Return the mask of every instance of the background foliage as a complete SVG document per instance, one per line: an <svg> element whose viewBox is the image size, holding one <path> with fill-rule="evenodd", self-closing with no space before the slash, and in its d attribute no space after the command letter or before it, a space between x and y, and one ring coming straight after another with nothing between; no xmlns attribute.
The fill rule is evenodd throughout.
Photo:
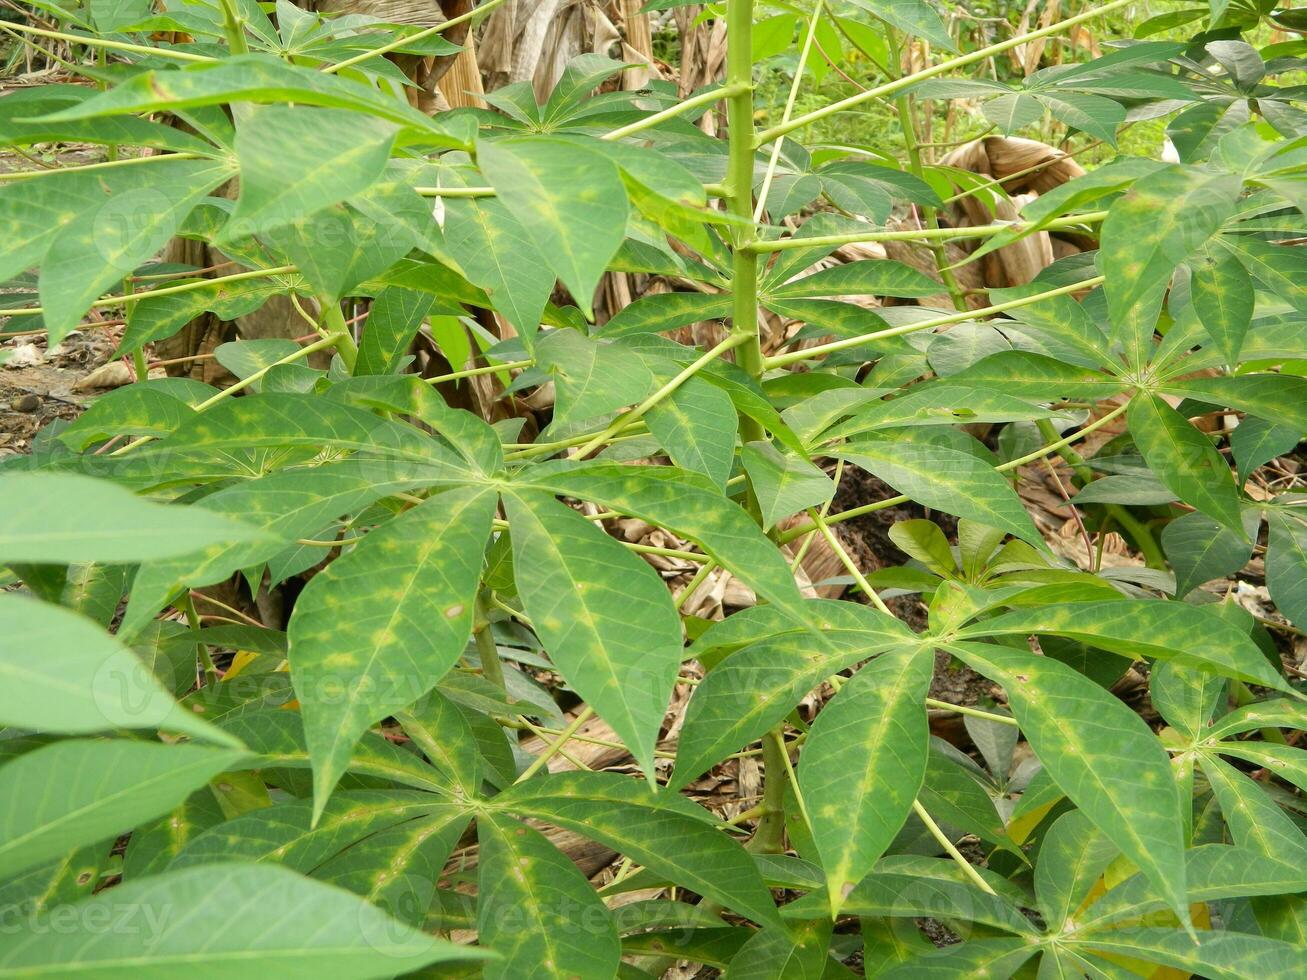
<svg viewBox="0 0 1307 980"><path fill-rule="evenodd" d="M391 54L450 55L449 20L429 30L240 0L39 5L7 31L77 52L68 82L17 87L0 100L0 142L19 151L50 143L104 146L104 159L2 174L0 272L14 298L4 330L64 339L94 310L123 310L120 348L140 377L4 462L0 613L0 975L660 977L681 961L743 977L1302 977L1307 926L1302 674L1293 647L1307 620L1307 511L1291 470L1264 471L1307 433L1306 285L1302 15L1263 0L1171 7L1144 21L1129 0L1062 10L875 0L769 8L738 0L689 12L726 27L725 78L697 92L611 86L625 64L594 53L575 58L543 97L528 80L490 91L485 108L419 111ZM935 147L991 128L1093 145L1101 166L979 226L951 222L947 204L1010 205L1006 183L936 162ZM234 385L147 376L145 351L206 311L228 319L287 297L308 337L234 341L216 352ZM1011 482L1022 467L1058 455L1070 465L1086 561L1053 551ZM1100 244L981 297L958 285L959 268L1047 231ZM867 570L832 528L905 503L932 515L892 526L903 565ZM198 614L199 590L233 581L288 597L286 621ZM740 760L763 764L757 796L739 778L729 820L694 797L703 774ZM992 685L993 703L955 706L929 696L938 663L964 665ZM1275 614L1259 617L1202 585L1238 574L1259 561ZM684 606L719 571L748 590L742 609L710 623ZM796 571L815 541L838 560L848 599L823 599ZM926 269L889 258L826 262L839 248L905 241L932 244ZM221 269L159 266L156 255L174 237L202 243L227 257ZM872 106L895 117L902 158L843 129ZM578 835L623 860L596 888L558 836ZM613 310L595 300L615 272L671 282ZM590 772L570 752L598 717L619 761ZM505 395L544 406L543 425L465 395L487 378ZM1165 129L1173 161L1131 154L1120 134L1147 123ZM850 472L867 472L900 495L834 508ZM1111 527L1126 531L1150 565L1104 567L1103 544ZM1105 22L1119 31L1045 59L1032 45ZM432 378L410 373L418 335L434 339L453 370ZM1127 668L1147 681L1145 713L1113 693ZM620 518L665 533L656 545L609 533ZM671 589L651 558L674 558L698 570ZM974 114L940 141L921 138L958 106ZM764 316L797 320L798 329L763 347ZM934 734L931 710L963 720L954 742ZM803 101L809 78L833 104Z"/></svg>

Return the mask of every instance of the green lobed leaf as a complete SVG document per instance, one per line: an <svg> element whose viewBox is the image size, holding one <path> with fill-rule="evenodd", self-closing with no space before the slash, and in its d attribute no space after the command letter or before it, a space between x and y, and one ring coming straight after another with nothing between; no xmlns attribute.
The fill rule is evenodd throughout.
<svg viewBox="0 0 1307 980"><path fill-rule="evenodd" d="M532 625L555 666L578 694L617 732L646 773L652 773L653 751L679 669L682 645L679 619L667 589L652 568L580 514L542 493L515 490L503 497L511 531L517 588Z"/></svg>
<svg viewBox="0 0 1307 980"><path fill-rule="evenodd" d="M1242 183L1238 177L1175 165L1138 180L1125 195L1112 206L1102 228L1100 263L1107 280L1106 288L1114 336L1125 345L1128 362L1138 368L1147 363L1157 318L1174 269L1213 235L1232 212Z"/></svg>
<svg viewBox="0 0 1307 980"><path fill-rule="evenodd" d="M430 138L441 140L445 146L462 146L461 142L446 135L443 125L402 101L350 78L291 63L273 54L228 55L221 62L142 72L120 84L85 101L42 118L43 122L52 123L158 111L167 111L240 102L267 103L292 103L349 109L416 129Z"/></svg>
<svg viewBox="0 0 1307 980"><path fill-rule="evenodd" d="M789 714L796 704L825 678L856 663L916 640L887 617L883 632L790 632L758 641L734 653L710 670L690 699L678 744L676 768L667 785L676 790L734 752L739 750Z"/></svg>
<svg viewBox="0 0 1307 980"><path fill-rule="evenodd" d="M1266 561L1267 584L1272 597L1282 614L1292 622L1299 625L1307 623L1307 524L1285 514L1275 514L1269 520L1269 540Z"/></svg>
<svg viewBox="0 0 1307 980"><path fill-rule="evenodd" d="M271 559L299 538L310 536L343 515L357 511L388 495L424 484L406 473L407 466L392 467L387 461L345 459L311 468L290 470L224 486L190 508L196 512L238 517L263 535L255 541L230 545L217 544L173 558L146 563L138 570L132 585L131 597L119 631L126 636L135 636L181 586L200 587L222 581L238 571L255 567Z"/></svg>
<svg viewBox="0 0 1307 980"><path fill-rule="evenodd" d="M1252 280L1242 264L1233 255L1209 253L1192 262L1191 299L1198 318L1228 364L1236 364L1252 320L1255 304L1255 294Z"/></svg>
<svg viewBox="0 0 1307 980"><path fill-rule="evenodd" d="M673 467L629 466L595 461L580 463L545 463L528 468L518 477L519 483L561 495L584 499L661 526L700 545L714 560L801 623L806 608L786 561L746 512L703 478Z"/></svg>
<svg viewBox="0 0 1307 980"><path fill-rule="evenodd" d="M314 799L319 813L349 762L355 743L370 726L421 697L440 680L462 653L471 634L474 600L497 501L492 490L471 487L448 491L429 500L374 530L352 551L333 562L308 585L297 601L289 626L289 658L314 770Z"/></svg>
<svg viewBox="0 0 1307 980"><path fill-rule="evenodd" d="M131 649L87 619L73 612L13 594L0 595L0 724L44 732L86 734L120 728L175 731L229 746L238 745L234 739L178 705Z"/></svg>
<svg viewBox="0 0 1307 980"><path fill-rule="evenodd" d="M1016 610L965 628L959 633L961 637L1051 635L1062 636L1134 658L1146 657L1173 660L1186 666L1238 678L1281 690L1288 687L1248 635L1213 609L1171 601L1114 600L1102 602L1044 604L1033 608Z"/></svg>
<svg viewBox="0 0 1307 980"><path fill-rule="evenodd" d="M852 295L885 296L904 298L921 298L939 294L942 288L939 282L908 266L893 260L865 260L834 266L782 285L770 288L766 296L779 299Z"/></svg>
<svg viewBox="0 0 1307 980"><path fill-rule="evenodd" d="M710 898L764 925L781 922L771 897L751 856L736 842L718 828L709 812L673 793L653 793L648 785L611 773L566 772L520 782L493 800L494 808L550 823L612 847L661 877Z"/></svg>
<svg viewBox="0 0 1307 980"><path fill-rule="evenodd" d="M314 980L328 974L335 980L378 980L440 961L485 959L485 951L453 945L405 925L343 890L313 882L285 869L265 865L231 864L171 872L124 884L70 907L76 923L123 922L124 909L131 909L135 928L55 928L55 915L69 916L63 908L24 922L0 936L0 977L135 977L162 980L193 970L212 980ZM195 922L223 922L221 929L195 929Z"/></svg>
<svg viewBox="0 0 1307 980"><path fill-rule="evenodd" d="M924 703L934 667L933 651L926 647L891 649L860 670L820 712L802 752L797 778L812 822L812 835L825 872L832 917L838 914L847 888L863 879L903 827L925 777L929 732Z"/></svg>
<svg viewBox="0 0 1307 980"><path fill-rule="evenodd" d="M1160 397L1151 393L1141 393L1131 400L1127 414L1130 433L1151 469L1179 498L1238 534L1243 534L1238 493L1230 467L1206 435L1200 432Z"/></svg>
<svg viewBox="0 0 1307 980"><path fill-rule="evenodd" d="M577 866L538 831L518 821L492 812L477 817L479 844L477 918L479 943L503 956L483 969L487 980L508 980L538 976L615 977L622 950L612 915Z"/></svg>
<svg viewBox="0 0 1307 980"><path fill-rule="evenodd" d="M998 646L964 642L949 644L947 648L971 667L1004 685L1011 708L1034 752L1064 793L1146 876L1175 913L1188 922L1180 793L1166 751L1138 714L1089 679L1058 661Z"/></svg>
<svg viewBox="0 0 1307 980"><path fill-rule="evenodd" d="M1234 932L1201 932L1198 945L1182 931L1157 927L1140 927L1113 931L1076 942L1074 948L1128 957L1219 980L1241 980L1248 977L1257 977L1266 980L1288 980L1301 976L1307 968L1307 951L1299 946L1260 936Z"/></svg>
<svg viewBox="0 0 1307 980"><path fill-rule="evenodd" d="M478 145L478 163L506 207L517 216L541 252L548 267L554 271L587 316L592 316L592 299L599 280L624 239L629 206L619 170L606 156L577 142L539 138L483 141Z"/></svg>
<svg viewBox="0 0 1307 980"><path fill-rule="evenodd" d="M110 482L69 473L11 472L0 476L0 494L13 506L21 508L22 520L8 521L0 534L0 562L34 562L67 564L76 562L133 563L182 555L209 546L255 543L260 537L259 529L200 508L161 505L134 495Z"/></svg>
<svg viewBox="0 0 1307 980"><path fill-rule="evenodd" d="M446 202L443 229L444 244L470 282L484 289L492 304L529 343L536 334L555 283L556 277L543 253L514 210L497 197L481 199L453 199Z"/></svg>
<svg viewBox="0 0 1307 980"><path fill-rule="evenodd" d="M1045 546L1021 501L1006 478L985 462L970 453L938 444L912 441L890 435L872 434L831 452L837 456L868 470L920 504L1000 529L1039 547Z"/></svg>
<svg viewBox="0 0 1307 980"><path fill-rule="evenodd" d="M8 801L0 816L0 874L6 877L49 860L81 846L113 838L178 806L190 793L239 761L244 753L228 749L119 740L66 739L34 750L0 768L0 800Z"/></svg>
<svg viewBox="0 0 1307 980"><path fill-rule="evenodd" d="M1251 558L1253 547L1250 539L1256 534L1256 526L1242 535L1237 534L1206 515L1195 511L1173 520L1162 531L1161 544L1176 573L1175 598L1183 598L1200 585L1213 579L1231 575L1243 568ZM1251 520L1258 520L1255 514Z"/></svg>
<svg viewBox="0 0 1307 980"><path fill-rule="evenodd" d="M825 503L833 497L836 489L833 481L821 470L806 459L779 451L770 442L759 441L746 444L741 453L742 462L761 510L764 530L772 528L780 521L799 512Z"/></svg>
<svg viewBox="0 0 1307 980"><path fill-rule="evenodd" d="M171 869L235 861L275 863L306 874L335 856L376 833L402 823L432 817L439 819L461 813L462 809L421 791L345 791L333 797L315 823L312 801L287 801L247 812L202 831L180 851L170 864Z"/></svg>
<svg viewBox="0 0 1307 980"><path fill-rule="evenodd" d="M363 192L382 176L398 127L382 119L340 109L279 105L258 106L238 119L235 149L240 168L240 196L223 236L231 240L257 234L315 212Z"/></svg>
<svg viewBox="0 0 1307 980"><path fill-rule="evenodd" d="M676 465L691 472L701 473L723 490L733 470L738 427L738 416L729 395L722 389L695 375L678 387L644 416L651 432Z"/></svg>

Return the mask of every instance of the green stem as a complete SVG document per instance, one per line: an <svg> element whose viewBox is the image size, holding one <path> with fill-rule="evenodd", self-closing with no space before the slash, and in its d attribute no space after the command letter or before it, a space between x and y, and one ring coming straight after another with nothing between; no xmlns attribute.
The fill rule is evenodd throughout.
<svg viewBox="0 0 1307 980"><path fill-rule="evenodd" d="M914 800L913 811L940 845L966 875L983 891L991 896L996 894L993 888L966 859L925 809L920 802Z"/></svg>
<svg viewBox="0 0 1307 980"><path fill-rule="evenodd" d="M129 300L178 294L234 282L260 278L270 278L280 275L299 273L296 266L290 265L261 270L252 270L227 276L205 279L152 290L145 293L138 293L131 296L119 295L101 298L90 304L92 308L98 308L118 306ZM0 317L43 315L46 311L42 306L16 309L0 309Z"/></svg>
<svg viewBox="0 0 1307 980"><path fill-rule="evenodd" d="M12 22L6 22L3 27L7 30L104 49L164 58L195 63L214 63L221 59L165 48L160 48L115 41L87 35L80 35L48 30Z"/></svg>
<svg viewBox="0 0 1307 980"><path fill-rule="evenodd" d="M230 52L234 55L249 54L249 47L245 36L244 19L236 7L234 0L219 0L223 15L224 31Z"/></svg>
<svg viewBox="0 0 1307 980"><path fill-rule="evenodd" d="M476 604L474 633L475 643L483 677L501 691L507 692L505 676L493 635L493 631L484 599L479 597Z"/></svg>
<svg viewBox="0 0 1307 980"><path fill-rule="evenodd" d="M764 736L762 743L762 764L764 772L762 811L753 837L748 844L749 849L757 853L783 853L785 848L784 793L787 764L783 742L782 730L779 726Z"/></svg>
<svg viewBox="0 0 1307 980"><path fill-rule="evenodd" d="M530 359L491 365L474 368L426 379L428 384L435 385L499 372L532 367L535 363L534 359Z"/></svg>
<svg viewBox="0 0 1307 980"><path fill-rule="evenodd" d="M353 373L357 361L358 349L339 305L337 301L320 300L322 311L322 321L326 328L336 350L349 373Z"/></svg>
<svg viewBox="0 0 1307 980"><path fill-rule="evenodd" d="M1034 295L976 310L964 311L923 321L913 324L908 324L768 358L764 361L767 369L777 368L827 354L860 346L874 341L997 314L1035 304L1044 300L1089 289L1102 284L1106 280L1102 275Z"/></svg>
<svg viewBox="0 0 1307 980"><path fill-rule="evenodd" d="M1093 7L1085 12L1045 28L1014 37L967 54L941 62L934 66L861 92L760 133L756 141L759 146L818 121L847 110L868 101L892 96L921 82L982 61L1030 42L1059 33L1109 12L1132 4L1138 0L1113 0L1108 3Z"/></svg>
<svg viewBox="0 0 1307 980"><path fill-rule="evenodd" d="M203 669L207 687L217 682L217 671L209 650L206 644L200 640L201 625L192 595L189 591L185 591L177 603L185 615L189 629L194 639L197 653Z"/></svg>
<svg viewBox="0 0 1307 980"><path fill-rule="evenodd" d="M923 158L916 128L915 102L910 95L902 94L895 99L895 106L907 152L910 172L919 179L924 179ZM926 242L926 246L932 254L936 270L956 310L963 311L968 309L967 300L949 264L946 247L942 242L933 239ZM885 32L890 45L890 63L892 71L899 72L902 62L902 55L898 32L891 27ZM928 230L938 232L940 228L935 208L924 207L920 208L923 221Z"/></svg>
<svg viewBox="0 0 1307 980"><path fill-rule="evenodd" d="M950 241L986 238L1013 232L1030 232L1078 227L1101 223L1107 216L1106 210L1066 216L1037 224L1013 222L958 228L928 228L917 230L876 231L806 238L787 238L771 241L758 241L749 246L750 250L761 253L768 253L821 246L838 246L850 244L880 242Z"/></svg>
<svg viewBox="0 0 1307 980"><path fill-rule="evenodd" d="M669 119L677 117L693 110L739 94L739 85L729 84L680 101L665 109L637 121L604 134L599 138L606 141L615 141L654 127Z"/></svg>

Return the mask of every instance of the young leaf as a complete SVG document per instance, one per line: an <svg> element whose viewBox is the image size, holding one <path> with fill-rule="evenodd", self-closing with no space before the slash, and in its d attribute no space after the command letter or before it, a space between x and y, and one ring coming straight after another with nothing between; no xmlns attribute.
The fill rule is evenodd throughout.
<svg viewBox="0 0 1307 980"><path fill-rule="evenodd" d="M479 942L504 957L483 967L487 980L510 980L531 976L615 977L622 952L613 917L579 869L539 832L518 821L492 812L477 817L479 843L477 921Z"/></svg>
<svg viewBox="0 0 1307 980"><path fill-rule="evenodd" d="M832 480L822 471L806 459L780 452L769 442L760 441L747 444L742 451L742 461L761 509L764 529L770 529L783 519L808 508L823 504L832 498L836 489Z"/></svg>
<svg viewBox="0 0 1307 980"><path fill-rule="evenodd" d="M86 844L111 839L178 806L190 793L240 760L243 752L190 745L165 745L151 742L69 739L32 750L0 768L0 799L9 801L0 819L0 876L8 877Z"/></svg>
<svg viewBox="0 0 1307 980"><path fill-rule="evenodd" d="M812 821L812 834L825 872L832 917L838 914L847 887L858 882L869 872L904 825L924 779L928 752L929 732L924 703L934 667L933 651L926 647L891 649L859 671L820 712L802 752L797 778Z"/></svg>
<svg viewBox="0 0 1307 980"><path fill-rule="evenodd" d="M1002 647L963 642L948 645L948 649L973 668L1005 686L1015 716L1034 751L1063 792L1142 871L1182 921L1189 921L1184 872L1184 838L1180 810L1180 794L1165 750L1141 717L1090 679L1057 661Z"/></svg>
<svg viewBox="0 0 1307 980"><path fill-rule="evenodd" d="M131 975L159 979L194 970L213 980L312 980L328 975L335 980L378 980L438 962L487 958L486 951L453 945L400 923L352 894L308 880L285 869L266 865L232 864L200 867L155 876L107 890L71 907L74 923L84 924L71 930L55 923L68 921L68 912L57 908L46 917L24 919L0 935L0 974L38 978ZM135 909L135 928L91 928L90 923L121 922L124 909ZM223 929L194 928L197 921L222 921ZM258 915L232 915L241 909L259 909Z"/></svg>
<svg viewBox="0 0 1307 980"><path fill-rule="evenodd" d="M605 156L577 142L538 138L480 142L477 161L506 207L520 219L550 266L588 317L592 316L592 298L602 274L624 239L629 206L618 168Z"/></svg>
<svg viewBox="0 0 1307 980"><path fill-rule="evenodd" d="M1208 438L1159 397L1151 393L1141 393L1131 400L1127 415L1129 430L1150 468L1177 496L1237 534L1243 534L1238 493L1230 467Z"/></svg>
<svg viewBox="0 0 1307 980"><path fill-rule="evenodd" d="M85 618L61 608L12 594L0 594L0 710L0 723L34 731L83 735L118 728L176 731L228 746L239 743L179 705L133 652Z"/></svg>
<svg viewBox="0 0 1307 980"><path fill-rule="evenodd" d="M161 505L134 495L110 482L69 473L11 472L0 476L0 495L13 506L22 508L22 520L7 521L0 533L0 563L35 562L65 564L78 562L131 563L180 556L214 545L250 543L260 539L259 529L200 508Z"/></svg>
<svg viewBox="0 0 1307 980"><path fill-rule="evenodd" d="M298 600L289 625L289 657L314 769L314 796L318 814L347 766L357 740L371 725L429 692L463 652L471 633L474 599L495 509L495 495L486 488L462 488L441 494L381 526L311 581Z"/></svg>
<svg viewBox="0 0 1307 980"><path fill-rule="evenodd" d="M648 565L576 511L543 494L517 490L503 498L510 525L516 581L526 612L552 661L575 691L615 730L646 772L652 774L653 751L679 668L682 647L680 622L666 587Z"/></svg>

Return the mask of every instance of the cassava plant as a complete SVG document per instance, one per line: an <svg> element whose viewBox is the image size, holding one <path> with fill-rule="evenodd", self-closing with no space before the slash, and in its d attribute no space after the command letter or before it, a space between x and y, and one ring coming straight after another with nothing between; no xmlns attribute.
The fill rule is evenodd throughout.
<svg viewBox="0 0 1307 980"><path fill-rule="evenodd" d="M238 340L216 351L235 385L146 377L105 395L4 466L0 561L10 572L0 617L0 976L651 978L685 962L743 977L1307 977L1307 880L1303 676L1280 656L1307 629L1307 507L1293 476L1258 477L1307 433L1307 114L1299 104L1305 48L1270 1L1197 3L1095 57L1000 83L986 65L1016 48L1145 13L1137 0L1097 3L981 48L960 7L921 0L816 0L793 6L794 81L783 106L755 100L753 28L767 4L728 0L702 12L726 20L730 49L722 84L681 99L669 84L595 94L623 65L595 54L572 61L542 106L527 82L489 93L490 110L417 112L388 53L449 55L441 26L421 32L356 15L327 20L282 0L92 0L88 6L34 2L30 19L4 25L88 84L32 84L0 97L0 145L76 142L107 148L99 161L0 173L0 278L9 280L6 332L100 330L88 310L123 311L120 355L134 358L205 311L229 319L290 296L307 340ZM1005 198L1004 184L936 165L915 127L946 100L966 100L1006 130L1052 118L1070 139L1113 144L1124 125L1165 118L1178 163L1122 155L1024 205L1021 220L957 227L948 205ZM1060 457L1076 487L1072 507L1101 550L1079 566L1051 549L1013 486L1021 468ZM1073 232L1102 246L1053 263L1031 282L974 296L958 283L957 266L1046 231ZM901 520L890 535L911 561L873 571L848 548L839 525L903 504L960 520ZM888 106L899 115L908 158L801 140L812 128ZM794 107L817 53L861 48L859 87L841 102L803 113ZM474 380L511 395L554 392L543 428L462 408ZM592 298L606 273L648 274L672 282L596 325ZM722 765L762 767L758 797L739 778L729 821L694 798L692 783ZM951 660L992 683L994 703L957 706L932 696L932 673ZM696 590L728 573L757 600L715 623L687 613ZM812 541L839 560L848 598L818 600L795 579ZM1252 563L1277 607L1259 618L1204 586ZM926 244L934 276L890 258L824 263L843 244ZM249 594L283 589L285 621L223 606L203 590L235 580ZM158 266L154 257L174 235L205 242L228 261L216 271ZM857 467L902 495L832 507L839 482ZM622 860L597 883L556 844L570 835ZM455 370L434 378L409 373L418 330L434 336ZM1152 566L1103 567L1101 540L1119 528ZM1146 715L1111 691L1131 666L1149 687ZM589 740L618 751L608 771L586 771L572 750ZM608 533L617 516L666 532L654 545ZM665 336L706 320L727 324L699 348ZM764 347L760 310L803 326ZM930 711L963 718L957 744L932 735ZM646 555L696 569L669 587ZM720 111L724 141L693 124ZM950 309L891 304L946 295Z"/></svg>

